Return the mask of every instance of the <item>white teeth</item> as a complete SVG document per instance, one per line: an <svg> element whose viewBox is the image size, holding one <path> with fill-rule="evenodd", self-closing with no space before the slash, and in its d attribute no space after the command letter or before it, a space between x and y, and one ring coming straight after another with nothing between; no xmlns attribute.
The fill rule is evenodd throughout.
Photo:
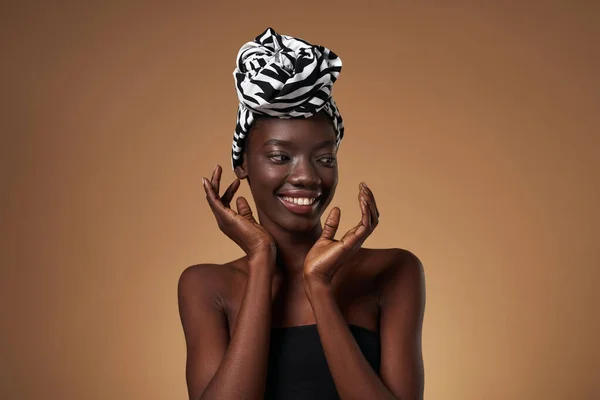
<svg viewBox="0 0 600 400"><path fill-rule="evenodd" d="M315 202L316 198L295 198L284 196L283 195L283 199L291 203L297 204L300 205L311 205Z"/></svg>

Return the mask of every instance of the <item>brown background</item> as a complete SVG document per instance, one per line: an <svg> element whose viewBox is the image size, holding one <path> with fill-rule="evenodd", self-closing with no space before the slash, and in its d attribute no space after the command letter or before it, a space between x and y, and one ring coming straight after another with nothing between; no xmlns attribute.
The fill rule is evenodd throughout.
<svg viewBox="0 0 600 400"><path fill-rule="evenodd" d="M334 203L343 209L343 231L358 221L357 184L364 179L374 190L383 218L367 247L404 247L416 253L425 264L428 295L424 334L427 399L456 400L505 399L599 399L598 267L600 262L599 59L599 7L580 2L497 3L434 1L424 2L275 2L164 4L144 2L43 2L3 6L1 29L2 85L1 166L1 295L0 399L113 400L186 399L184 376L185 347L176 305L176 282L182 269L197 262L226 262L242 252L219 232L206 205L200 181L220 162L228 182L234 179L228 161L237 107L232 74L238 48L268 27L329 47L341 56L345 66L334 91L348 130L340 151L340 184Z"/></svg>

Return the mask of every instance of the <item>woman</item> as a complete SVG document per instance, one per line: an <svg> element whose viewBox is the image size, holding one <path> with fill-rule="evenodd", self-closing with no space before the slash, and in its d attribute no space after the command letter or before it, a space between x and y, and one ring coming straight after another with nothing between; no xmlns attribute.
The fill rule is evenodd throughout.
<svg viewBox="0 0 600 400"><path fill-rule="evenodd" d="M240 102L232 152L232 164L237 178L220 197L221 167L217 165L210 180L202 178L207 200L221 230L244 250L245 256L222 265L202 264L189 267L181 274L178 287L180 314L187 345L186 377L190 399L423 399L423 369L421 345L421 332L424 308L424 279L421 264L412 253L399 249L369 249L360 247L379 222L379 214L373 193L364 182L359 185L358 200L362 215L357 225L335 241L341 211L333 207L322 227L320 218L334 196L338 178L337 150L343 135L343 122L331 95L331 89L341 69L341 61L333 52L321 46L314 46L302 40L278 34L270 28L240 49L235 75ZM244 197L236 198L236 213L229 204L243 179L248 181L257 209L258 222Z"/></svg>

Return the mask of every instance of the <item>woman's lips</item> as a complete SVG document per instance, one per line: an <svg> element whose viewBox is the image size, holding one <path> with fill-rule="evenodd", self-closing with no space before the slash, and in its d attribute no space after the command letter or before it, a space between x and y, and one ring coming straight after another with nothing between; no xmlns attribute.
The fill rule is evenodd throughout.
<svg viewBox="0 0 600 400"><path fill-rule="evenodd" d="M312 213L317 204L319 200L318 198L312 203L314 204L306 205L301 205L290 202L286 200L280 196L277 196L279 199L288 210L296 214L301 214L303 215Z"/></svg>

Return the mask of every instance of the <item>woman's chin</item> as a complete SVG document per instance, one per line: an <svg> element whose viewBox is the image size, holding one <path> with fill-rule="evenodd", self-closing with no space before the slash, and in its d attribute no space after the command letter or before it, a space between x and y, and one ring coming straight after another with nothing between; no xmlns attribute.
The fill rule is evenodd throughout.
<svg viewBox="0 0 600 400"><path fill-rule="evenodd" d="M282 228L289 232L300 233L307 233L313 231L320 223L320 215L313 215L310 219L306 218L303 220L300 218L295 218L286 220L285 222L281 224Z"/></svg>

